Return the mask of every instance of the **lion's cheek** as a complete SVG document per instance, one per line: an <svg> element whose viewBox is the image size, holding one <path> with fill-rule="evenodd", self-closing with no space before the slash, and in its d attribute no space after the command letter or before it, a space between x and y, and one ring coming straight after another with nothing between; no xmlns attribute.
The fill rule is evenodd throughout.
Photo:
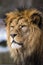
<svg viewBox="0 0 43 65"><path fill-rule="evenodd" d="M19 43L22 42L22 38L18 36L17 36L13 38L15 39L14 40Z"/></svg>

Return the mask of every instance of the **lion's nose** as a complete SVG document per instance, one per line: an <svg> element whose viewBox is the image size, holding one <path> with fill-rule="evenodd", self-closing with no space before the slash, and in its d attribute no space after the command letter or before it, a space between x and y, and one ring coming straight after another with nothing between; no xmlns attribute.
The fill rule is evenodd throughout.
<svg viewBox="0 0 43 65"><path fill-rule="evenodd" d="M10 34L10 35L13 39L17 34Z"/></svg>

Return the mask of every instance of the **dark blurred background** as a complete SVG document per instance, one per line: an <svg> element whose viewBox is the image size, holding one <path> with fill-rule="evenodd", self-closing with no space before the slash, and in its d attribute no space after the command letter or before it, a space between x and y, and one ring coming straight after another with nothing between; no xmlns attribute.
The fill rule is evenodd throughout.
<svg viewBox="0 0 43 65"><path fill-rule="evenodd" d="M7 41L6 36L7 38L6 34L5 25L3 21L3 17L6 12L12 11L16 9L16 8L20 8L23 7L24 9L24 7L28 9L31 8L36 8L42 12L43 14L43 0L0 0L0 64L13 64L13 62L14 64L13 59L10 58L9 49L9 47L8 49L6 42L7 44Z"/></svg>

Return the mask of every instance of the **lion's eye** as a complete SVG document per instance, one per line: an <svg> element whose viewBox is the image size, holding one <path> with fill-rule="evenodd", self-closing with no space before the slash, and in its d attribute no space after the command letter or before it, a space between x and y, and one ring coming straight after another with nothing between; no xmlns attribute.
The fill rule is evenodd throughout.
<svg viewBox="0 0 43 65"><path fill-rule="evenodd" d="M24 28L22 27L26 27L26 25L22 25L21 27Z"/></svg>
<svg viewBox="0 0 43 65"><path fill-rule="evenodd" d="M20 28L26 27L28 25L20 25Z"/></svg>

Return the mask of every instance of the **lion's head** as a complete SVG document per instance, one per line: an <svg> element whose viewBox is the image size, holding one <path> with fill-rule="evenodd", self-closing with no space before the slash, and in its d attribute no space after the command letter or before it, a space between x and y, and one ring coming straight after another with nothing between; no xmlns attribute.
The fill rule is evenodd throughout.
<svg viewBox="0 0 43 65"><path fill-rule="evenodd" d="M39 51L39 50L42 44L41 39L42 32L41 28L42 24L42 17L41 12L40 12L36 9L28 9L30 10L17 11L11 12L6 14L6 19L5 20L7 24L6 28L7 26L7 39L8 43L7 43L10 49L11 55L14 59L14 61L18 64L23 64L24 65L27 58L30 57L35 53L37 52L35 51L38 51L37 54Z"/></svg>

